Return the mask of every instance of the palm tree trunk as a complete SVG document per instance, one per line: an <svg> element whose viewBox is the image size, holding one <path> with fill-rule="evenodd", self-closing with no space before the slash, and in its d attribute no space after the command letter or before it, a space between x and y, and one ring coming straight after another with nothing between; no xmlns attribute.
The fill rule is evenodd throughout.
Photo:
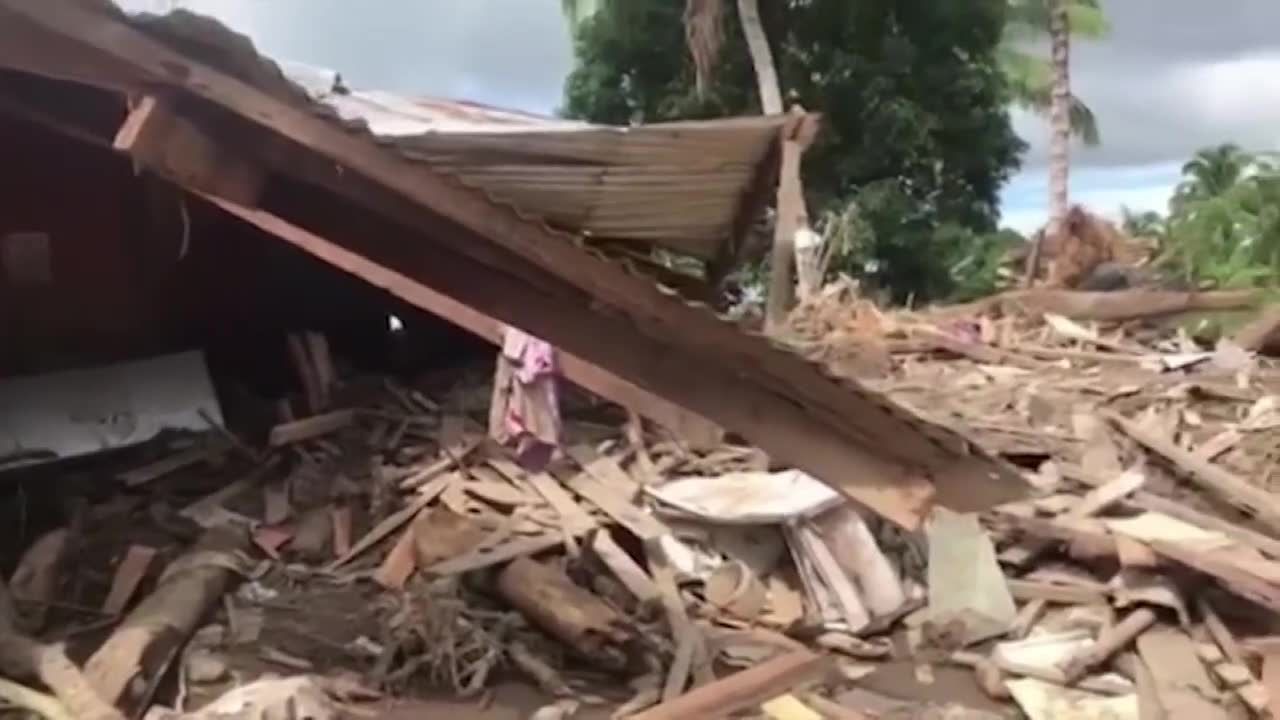
<svg viewBox="0 0 1280 720"><path fill-rule="evenodd" d="M783 108L780 87L772 54L759 14L758 0L738 0L739 17L748 46L757 79L763 114L769 115L783 113Z"/></svg>
<svg viewBox="0 0 1280 720"><path fill-rule="evenodd" d="M1049 219L1047 236L1052 243L1061 231L1069 207L1070 122L1071 97L1070 74L1070 39L1067 0L1051 0L1049 30L1052 49L1053 80L1050 115L1051 137L1049 151Z"/></svg>
<svg viewBox="0 0 1280 720"><path fill-rule="evenodd" d="M800 172L800 155L803 149L786 133L779 141L783 143L777 202L777 212L771 258L771 267L766 304L765 323L766 331L772 333L782 328L794 299L793 268L795 264L794 236L801 223L806 220ZM769 115L783 113L782 96L775 63L759 13L758 0L738 0L739 17L749 50L758 84L762 113Z"/></svg>
<svg viewBox="0 0 1280 720"><path fill-rule="evenodd" d="M1048 0L1049 20L1048 28L1051 44L1052 81L1049 112L1050 128L1048 179L1049 196L1047 225L1033 240L1024 270L1023 287L1032 287L1039 275L1045 249L1057 247L1069 206L1069 162L1071 123L1070 116L1071 102L1069 64L1070 58L1068 0Z"/></svg>

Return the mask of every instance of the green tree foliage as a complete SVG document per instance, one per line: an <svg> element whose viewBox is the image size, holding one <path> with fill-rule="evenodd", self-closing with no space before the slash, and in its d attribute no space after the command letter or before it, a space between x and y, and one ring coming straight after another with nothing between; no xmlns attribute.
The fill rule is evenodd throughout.
<svg viewBox="0 0 1280 720"><path fill-rule="evenodd" d="M1023 144L1012 131L1006 107L1010 99L995 55L1005 27L1006 0L975 0L959 3L924 0L808 0L804 2L762 3L762 19L773 48L783 90L788 99L824 116L823 131L805 158L804 179L812 211L841 210L852 201L876 229L874 245L848 259L870 255L874 281L886 284L897 298L936 299L955 290L942 254L934 251L933 242L948 243L954 227L978 234L995 231L1000 188L1016 168ZM576 31L576 67L566 83L565 114L599 122L620 123L728 116L759 113L750 59L737 21L735 3L726 3L724 41L713 82L704 94L696 94L692 66L685 44L683 0L630 0L606 3ZM859 272L864 268L836 266L837 270Z"/></svg>
<svg viewBox="0 0 1280 720"><path fill-rule="evenodd" d="M879 181L868 185L859 192L857 199L838 212L830 211L821 218L820 223L827 241L833 244L834 264L843 271L859 277L865 286L878 292L886 302L904 303L943 298L952 301L964 301L988 295L999 289L1003 280L1001 273L1010 250L1026 242L1016 231L979 232L952 222L936 223L927 218L894 181Z"/></svg>
<svg viewBox="0 0 1280 720"><path fill-rule="evenodd" d="M1256 158L1235 144L1228 143L1200 150L1181 169L1183 180L1175 190L1174 201L1180 203L1217 197L1227 193L1255 166Z"/></svg>
<svg viewBox="0 0 1280 720"><path fill-rule="evenodd" d="M1158 261L1164 271L1194 286L1232 288L1256 286L1276 286L1280 276L1280 171L1271 156L1251 154L1231 143L1200 150L1182 169L1183 178L1170 202L1169 216L1163 219L1146 214L1134 218L1134 229L1126 221L1126 230L1147 229L1146 235L1159 238L1162 246Z"/></svg>

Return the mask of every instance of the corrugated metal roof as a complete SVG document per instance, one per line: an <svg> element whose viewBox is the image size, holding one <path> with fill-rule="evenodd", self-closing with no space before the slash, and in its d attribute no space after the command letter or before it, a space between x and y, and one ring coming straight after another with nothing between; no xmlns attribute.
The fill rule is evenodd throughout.
<svg viewBox="0 0 1280 720"><path fill-rule="evenodd" d="M210 18L179 10L162 16L134 15L135 26L169 42L176 42L192 54L277 96L301 103L309 99L315 110L371 132L382 142L397 147L405 156L424 162L561 229L603 239L642 242L710 260L731 236L758 173L770 171L762 163L786 121L786 116L759 116L621 127L590 124L460 101L345 87L338 72L291 62L276 63L258 54L248 39L228 30Z"/></svg>
<svg viewBox="0 0 1280 720"><path fill-rule="evenodd" d="M762 161L785 119L781 116L621 127L602 126L489 107L481 104L430 98L411 98L389 92L349 90L336 83L324 90L286 65L286 74L344 122L360 125L407 156L459 177L462 181L557 226L601 238L642 241L709 259L728 238Z"/></svg>

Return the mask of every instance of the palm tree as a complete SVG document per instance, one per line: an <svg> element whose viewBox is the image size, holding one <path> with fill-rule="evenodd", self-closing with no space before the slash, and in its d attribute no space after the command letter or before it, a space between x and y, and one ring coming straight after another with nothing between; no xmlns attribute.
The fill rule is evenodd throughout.
<svg viewBox="0 0 1280 720"><path fill-rule="evenodd" d="M1063 227L1069 207L1069 181L1072 96L1070 90L1070 59L1071 3L1084 2L1093 3L1097 0L1009 0L1011 15L1027 22L1045 20L1051 47L1051 87L1049 109L1050 134L1049 153L1049 217L1045 230L1036 236L1026 265L1023 284L1028 287L1033 285L1040 269L1042 251L1046 241L1055 246ZM1048 16L1041 16L1041 9Z"/></svg>
<svg viewBox="0 0 1280 720"><path fill-rule="evenodd" d="M1047 235L1052 238L1060 233L1067 214L1069 203L1070 136L1071 132L1070 119L1071 94L1070 89L1070 25L1067 0L1049 0L1049 31L1052 50L1053 80L1050 113L1049 181L1049 219Z"/></svg>
<svg viewBox="0 0 1280 720"><path fill-rule="evenodd" d="M1153 211L1136 211L1126 206L1121 206L1121 227L1127 235L1134 238L1145 238L1158 239L1162 237L1165 231L1166 220L1160 213Z"/></svg>
<svg viewBox="0 0 1280 720"><path fill-rule="evenodd" d="M1226 143L1221 145L1200 150L1183 166L1181 171L1184 179L1175 190L1175 197L1180 203L1190 199L1204 199L1222 195L1237 184L1255 164L1255 158L1234 143Z"/></svg>
<svg viewBox="0 0 1280 720"><path fill-rule="evenodd" d="M1049 31L1051 16L1050 9L1052 0L1009 0L1005 32L997 57L1015 104L1044 116L1051 114L1054 71L1052 60L1029 50L1028 46L1044 37ZM1110 30L1098 0L1066 0L1069 32L1074 36L1091 39L1103 38ZM1078 97L1069 94L1069 118L1072 132L1090 146L1100 143L1098 124L1092 110Z"/></svg>

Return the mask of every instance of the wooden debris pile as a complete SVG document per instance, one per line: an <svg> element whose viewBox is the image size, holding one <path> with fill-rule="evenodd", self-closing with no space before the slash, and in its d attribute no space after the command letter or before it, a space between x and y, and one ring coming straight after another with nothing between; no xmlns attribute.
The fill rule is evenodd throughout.
<svg viewBox="0 0 1280 720"><path fill-rule="evenodd" d="M796 342L810 354L964 434L1023 469L1037 497L978 517L937 511L923 533L904 533L857 510L826 485L740 444L691 450L681 438L608 406L567 409L564 442L547 468L528 470L486 436L489 387L475 377L410 387L383 380L342 384L313 359L326 355L315 342L295 343L299 366L312 368L301 418L284 402L260 449L225 429L184 448L98 472L118 480L72 504L64 522L30 544L7 584L18 610L0 615L14 640L0 645L0 670L50 689L55 698L0 684L0 695L25 707L56 705L103 718L171 705L168 717L200 717L201 708L246 702L243 688L261 685L263 703L277 702L281 688L263 674L286 672L319 714L383 694L404 698L442 687L477 700L504 678L519 676L552 701L548 717L611 710L617 717L715 717L752 708L771 717L1004 717L1014 705L1033 720L1057 716L1127 718L1156 709L1170 717L1266 716L1279 695L1280 507L1270 489L1280 463L1280 375L1272 362L1229 340L1208 347L1168 325L1116 320L1127 312L1247 305L1247 296L1031 291L935 312L887 313L863 302L847 282L813 296L795 315ZM89 658L80 669L39 638L73 638L71 657Z"/></svg>
<svg viewBox="0 0 1280 720"><path fill-rule="evenodd" d="M336 682L404 698L442 688L476 699L502 678L517 675L560 701L666 713L711 696L716 706L750 707L800 685L823 687L829 662L804 646L860 657L887 654L883 632L923 601L923 548L853 509L834 490L801 472L775 469L761 450L730 444L694 451L677 437L610 408L567 413L565 444L546 470L527 471L481 427L490 393L481 383L466 379L423 391L389 382L307 382L303 417L285 402L260 448L225 430L145 461L105 457L99 475L117 480L85 497L73 519L29 546L9 585L31 633L81 638L87 663L71 676L109 707L133 716L152 706L172 706L165 718L241 700L230 692L275 672L309 679L304 695ZM27 663L14 669L23 680L40 680L62 698L60 686ZM768 679L769 694L739 678L743 667Z"/></svg>
<svg viewBox="0 0 1280 720"><path fill-rule="evenodd" d="M977 527L958 533L945 518L935 518L930 528L929 608L911 630L918 660L971 667L980 686L994 698L1010 698L1032 719L1060 717L1064 707L1080 718L1280 717L1280 660L1271 642L1280 621L1280 474L1280 374L1274 362L1227 338L1206 347L1169 322L1167 304L1157 322L1145 311L1161 293L1110 293L1133 298L1131 320L1097 321L1045 310L1043 303L989 301L960 308L878 314L846 293L834 290L816 307L801 307L794 328L814 357L850 357L861 350L827 347L833 343L862 345L889 356L883 372L859 378L937 422L949 425L1022 467L1039 494L1033 501L1002 506L983 519L990 549L985 551ZM1052 292L1056 311L1087 307L1093 293ZM966 612L938 616L933 610L956 596L966 598ZM1222 295L1183 299L1186 307L1222 302ZM832 330L833 319L847 318L844 335Z"/></svg>

